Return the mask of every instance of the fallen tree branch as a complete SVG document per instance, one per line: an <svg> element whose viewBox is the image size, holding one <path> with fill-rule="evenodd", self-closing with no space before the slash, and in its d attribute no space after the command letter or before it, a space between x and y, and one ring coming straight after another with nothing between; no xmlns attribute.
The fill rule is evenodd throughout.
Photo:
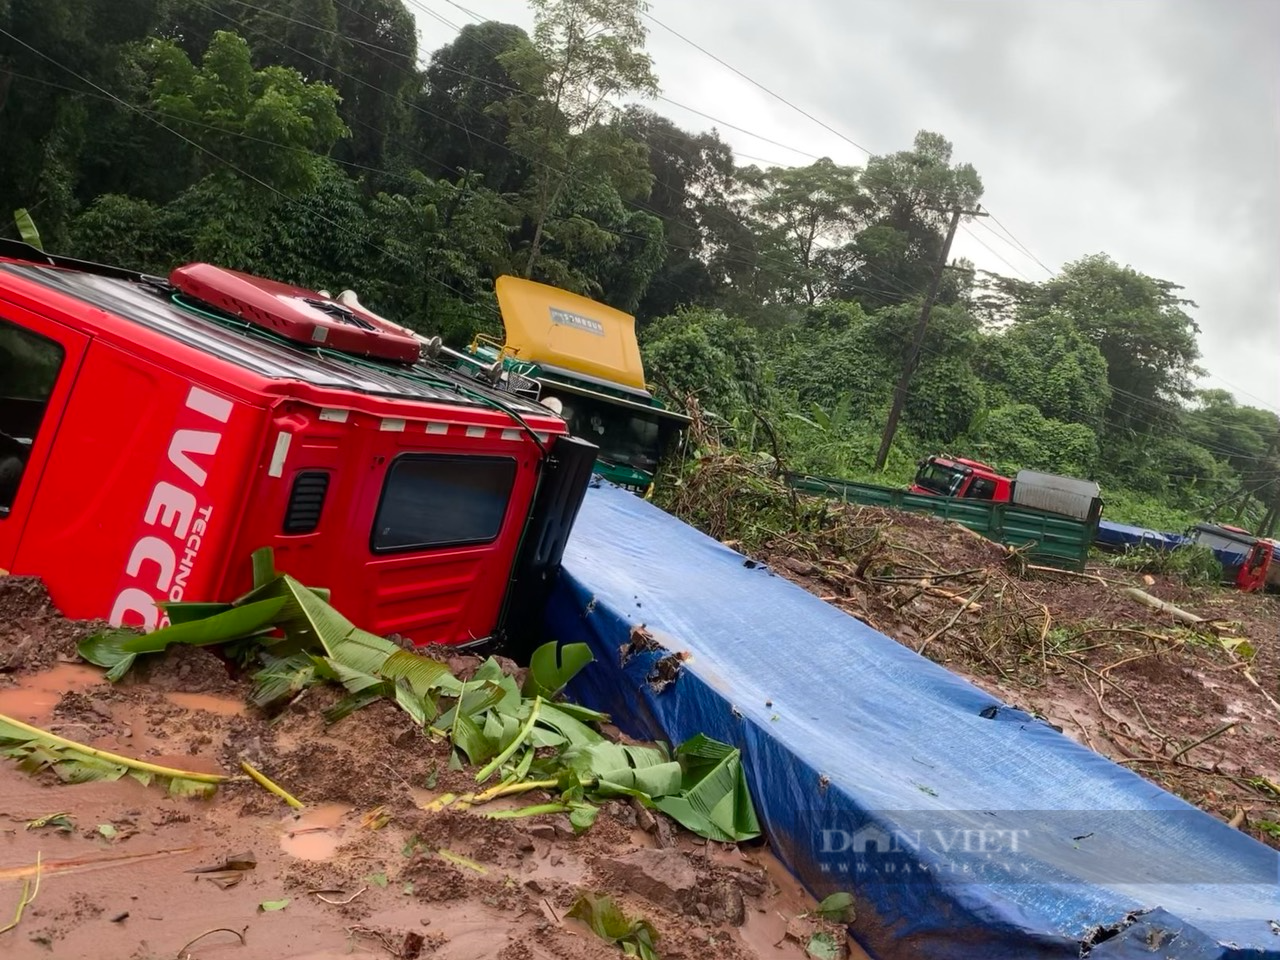
<svg viewBox="0 0 1280 960"><path fill-rule="evenodd" d="M976 605L977 600L989 585L989 581L981 584L971 597L964 601L947 623L924 639L915 652L922 654L929 644L952 628L966 609Z"/></svg>
<svg viewBox="0 0 1280 960"><path fill-rule="evenodd" d="M178 960L182 960L187 956L186 951L197 942L202 939L215 933L222 932L226 932L231 933L239 939L241 946L245 946L245 938L244 933L233 929L225 928L215 928L205 931L189 941L181 947L177 954Z"/></svg>
<svg viewBox="0 0 1280 960"><path fill-rule="evenodd" d="M1125 586L1122 581L1113 580L1094 574L1082 573L1041 565L1027 564L1025 570L1053 574L1073 578L1094 581L1108 586L1112 585Z"/></svg>
<svg viewBox="0 0 1280 960"><path fill-rule="evenodd" d="M1135 587L1122 587L1119 592L1145 605L1171 616L1180 621L1194 625L1202 625L1208 623L1206 619L1183 610Z"/></svg>
<svg viewBox="0 0 1280 960"><path fill-rule="evenodd" d="M291 808L298 809L303 807L302 803L251 765L247 760L242 759L240 764L245 773L262 787L288 804Z"/></svg>
<svg viewBox="0 0 1280 960"><path fill-rule="evenodd" d="M37 852L34 886L29 879L24 879L22 890L13 920L8 924L0 928L0 934L8 932L17 927L27 906L34 902L39 891L41 876L41 855Z"/></svg>
<svg viewBox="0 0 1280 960"><path fill-rule="evenodd" d="M1234 728L1240 721L1230 721L1222 725L1203 737L1181 748L1170 757L1170 760L1175 761L1195 747L1202 745Z"/></svg>

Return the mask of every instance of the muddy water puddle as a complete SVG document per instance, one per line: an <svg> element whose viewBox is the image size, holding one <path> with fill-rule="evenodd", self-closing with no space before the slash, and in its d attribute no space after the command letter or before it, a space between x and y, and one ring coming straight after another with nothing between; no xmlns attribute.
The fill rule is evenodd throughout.
<svg viewBox="0 0 1280 960"><path fill-rule="evenodd" d="M284 853L302 860L319 861L327 860L334 855L346 836L346 828L342 821L353 810L350 806L339 804L320 804L286 817L281 827L280 847Z"/></svg>
<svg viewBox="0 0 1280 960"><path fill-rule="evenodd" d="M193 711L206 711L224 717L245 715L246 706L243 700L211 694L201 693L167 692L164 696L171 702L185 709Z"/></svg>
<svg viewBox="0 0 1280 960"><path fill-rule="evenodd" d="M103 682L103 672L98 668L82 664L61 663L47 670L23 677L20 686L0 688L0 713L28 723L45 721L51 716L54 709L64 694L71 691L82 691Z"/></svg>

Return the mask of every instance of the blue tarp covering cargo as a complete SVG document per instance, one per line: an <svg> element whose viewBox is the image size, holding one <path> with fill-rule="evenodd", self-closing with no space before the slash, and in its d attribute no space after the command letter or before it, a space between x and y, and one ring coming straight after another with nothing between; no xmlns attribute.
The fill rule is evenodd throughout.
<svg viewBox="0 0 1280 960"><path fill-rule="evenodd" d="M1168 550L1187 542L1187 537L1178 534L1166 533L1152 529L1104 520L1099 522L1098 529L1095 539L1098 544L1114 547L1131 547L1145 545Z"/></svg>
<svg viewBox="0 0 1280 960"><path fill-rule="evenodd" d="M549 626L562 641L588 641L598 658L571 689L585 704L610 712L627 733L677 742L700 732L741 747L758 813L776 853L817 896L844 888L856 894L855 937L877 958L941 960L1028 960L1032 958L1280 958L1280 862L1273 851L950 673L630 494L607 486L589 491L565 555L565 568L548 611ZM648 679L662 651L622 655L634 625L644 622L666 649L688 652L675 682L664 687Z"/></svg>

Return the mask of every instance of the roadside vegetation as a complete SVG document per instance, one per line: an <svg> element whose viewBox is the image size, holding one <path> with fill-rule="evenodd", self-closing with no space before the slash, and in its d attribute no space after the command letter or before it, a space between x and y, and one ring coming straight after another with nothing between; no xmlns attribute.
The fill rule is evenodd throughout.
<svg viewBox="0 0 1280 960"><path fill-rule="evenodd" d="M502 272L528 276L593 296L636 315L650 377L680 406L695 400L727 444L748 456L781 448L794 470L898 484L907 481L918 456L943 451L985 459L1004 471L1033 468L1095 478L1103 484L1109 518L1171 530L1205 518L1274 530L1280 498L1280 418L1223 390L1197 388L1197 323L1208 322L1178 285L1090 250L1042 280L987 274L961 260L947 268L887 470L869 473L926 286L940 255L948 208L981 204L983 181L940 133L927 131L856 168L821 159L793 168L735 155L715 130L687 130L657 111L660 82L644 49L647 22L641 0L533 0L535 31L495 22L463 22L455 40L435 51L418 50L413 9L401 0L132 0L115 4L70 0L54 5L16 0L0 6L5 149L0 156L0 203L8 236L38 235L47 249L162 273L185 261L205 260L322 289L352 287L371 308L456 344L499 327L492 280ZM1018 242L993 219L968 224L995 245Z"/></svg>

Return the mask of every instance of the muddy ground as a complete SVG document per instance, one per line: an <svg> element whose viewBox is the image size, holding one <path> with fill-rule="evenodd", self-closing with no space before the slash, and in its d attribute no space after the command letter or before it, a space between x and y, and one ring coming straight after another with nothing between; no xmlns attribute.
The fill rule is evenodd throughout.
<svg viewBox="0 0 1280 960"><path fill-rule="evenodd" d="M1010 551L955 524L924 516L864 507L833 505L820 527L775 538L753 553L780 573L891 637L965 677L1010 704L1038 713L1072 737L1271 845L1280 847L1280 599L1212 585L1192 587L1176 577L1127 573L1098 558L1083 576L1035 569ZM1194 626L1123 594L1129 585L1208 621Z"/></svg>
<svg viewBox="0 0 1280 960"><path fill-rule="evenodd" d="M250 781L227 784L210 800L177 799L132 780L68 785L0 761L0 928L8 922L39 859L39 891L15 928L0 934L0 957L14 958L316 960L349 956L586 960L621 957L621 951L566 914L581 892L611 895L626 913L654 923L661 957L799 960L813 930L844 931L799 917L814 905L761 842L738 846L707 843L667 821L621 803L606 804L592 829L577 837L563 816L494 822L471 813L424 810L437 795L475 789L471 773L448 770L446 746L429 739L390 703L376 703L326 729L319 715L339 697L335 689L312 688L272 719L244 705L247 686L208 650L182 649L140 666L116 687L104 682L98 669L75 661L75 644L98 626L65 621L33 580L0 577L0 713L105 750L191 771L233 774L244 757L306 804L300 814ZM451 666L463 678L479 661L454 657ZM68 821L31 829L29 822L61 812ZM252 867L204 873L209 867Z"/></svg>

